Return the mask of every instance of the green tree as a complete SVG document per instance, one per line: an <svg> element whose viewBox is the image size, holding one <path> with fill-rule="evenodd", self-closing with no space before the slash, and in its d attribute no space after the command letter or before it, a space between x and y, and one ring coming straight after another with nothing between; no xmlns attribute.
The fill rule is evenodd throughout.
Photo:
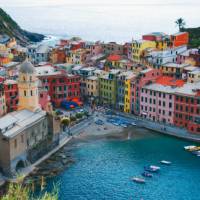
<svg viewBox="0 0 200 200"><path fill-rule="evenodd" d="M70 123L70 120L66 118L62 119L61 123L66 127L68 127Z"/></svg>
<svg viewBox="0 0 200 200"><path fill-rule="evenodd" d="M77 118L79 119L83 117L83 114L81 113L76 113L76 118Z"/></svg>
<svg viewBox="0 0 200 200"><path fill-rule="evenodd" d="M183 30L186 24L185 20L182 18L178 18L175 22L176 26L180 27L179 28L180 33L182 30L182 28Z"/></svg>

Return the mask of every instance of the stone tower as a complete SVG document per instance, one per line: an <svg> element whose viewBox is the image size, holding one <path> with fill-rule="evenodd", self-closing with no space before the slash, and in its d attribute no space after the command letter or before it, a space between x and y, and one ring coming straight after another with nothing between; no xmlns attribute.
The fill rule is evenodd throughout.
<svg viewBox="0 0 200 200"><path fill-rule="evenodd" d="M41 110L39 103L38 90L38 80L36 76L36 72L34 66L27 60L25 60L21 65L19 71L18 87L19 91L19 101L18 110L28 109L29 110L35 112Z"/></svg>

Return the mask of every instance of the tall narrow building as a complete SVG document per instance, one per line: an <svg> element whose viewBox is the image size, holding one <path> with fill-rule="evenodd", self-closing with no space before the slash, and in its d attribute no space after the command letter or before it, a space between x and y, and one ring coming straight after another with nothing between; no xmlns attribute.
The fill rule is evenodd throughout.
<svg viewBox="0 0 200 200"><path fill-rule="evenodd" d="M19 103L18 110L21 110L26 109L35 112L35 111L39 111L41 108L39 104L38 91L38 80L36 76L36 72L34 66L27 60L23 62L19 70L18 88L19 90Z"/></svg>

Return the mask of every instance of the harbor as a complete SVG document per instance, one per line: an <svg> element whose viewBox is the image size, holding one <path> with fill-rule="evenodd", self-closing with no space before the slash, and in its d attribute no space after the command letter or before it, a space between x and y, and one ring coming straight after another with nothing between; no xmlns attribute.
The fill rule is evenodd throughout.
<svg viewBox="0 0 200 200"><path fill-rule="evenodd" d="M199 169L200 159L196 156L185 150L184 147L192 143L186 141L167 136L162 135L152 131L137 127L131 130L130 138L128 138L129 131L125 129L124 132L113 133L108 135L94 136L90 136L87 134L74 137L62 151L74 161L61 172L45 179L46 185L45 191L51 191L54 184L59 184L59 199L64 200L67 198L72 199L95 199L96 195L100 200L110 197L110 199L132 199L136 200L145 199L179 199L196 200L199 192L198 185L200 175ZM130 179L138 176L144 171L144 167L149 165L160 166L159 172L153 174L152 178L143 177L146 181L145 184L137 184ZM170 166L160 163L163 160L172 162ZM40 186L37 187L36 194L40 190ZM190 191L192 190L194 194L191 196Z"/></svg>

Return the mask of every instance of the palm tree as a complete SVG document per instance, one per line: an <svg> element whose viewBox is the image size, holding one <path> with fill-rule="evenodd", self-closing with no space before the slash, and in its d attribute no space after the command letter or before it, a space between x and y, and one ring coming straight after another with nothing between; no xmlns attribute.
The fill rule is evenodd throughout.
<svg viewBox="0 0 200 200"><path fill-rule="evenodd" d="M180 33L186 24L184 19L183 18L178 18L175 22L177 27L178 25L179 28Z"/></svg>

